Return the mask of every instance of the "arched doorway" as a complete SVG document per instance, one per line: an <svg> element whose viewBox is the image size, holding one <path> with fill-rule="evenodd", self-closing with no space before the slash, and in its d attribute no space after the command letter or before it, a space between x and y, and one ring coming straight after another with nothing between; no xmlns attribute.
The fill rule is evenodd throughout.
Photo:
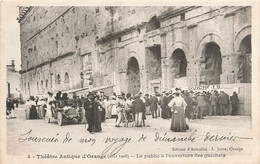
<svg viewBox="0 0 260 164"><path fill-rule="evenodd" d="M251 83L251 35L249 35L245 37L241 42L239 49L241 53L238 58L239 62L238 79L243 83Z"/></svg>
<svg viewBox="0 0 260 164"><path fill-rule="evenodd" d="M222 60L220 48L215 42L211 42L207 43L203 52L204 54L204 58L205 60L201 62L201 66L202 64L204 69L201 72L201 76L203 76L204 77L202 83L207 84L220 84L220 76L222 73Z"/></svg>
<svg viewBox="0 0 260 164"><path fill-rule="evenodd" d="M172 53L170 65L171 73L172 78L178 78L185 77L186 75L187 64L187 60L184 52L182 49L177 49Z"/></svg>
<svg viewBox="0 0 260 164"><path fill-rule="evenodd" d="M135 57L131 57L128 61L127 68L127 91L132 94L135 94L139 92L140 88L141 84L140 86L140 73L139 64L136 58Z"/></svg>

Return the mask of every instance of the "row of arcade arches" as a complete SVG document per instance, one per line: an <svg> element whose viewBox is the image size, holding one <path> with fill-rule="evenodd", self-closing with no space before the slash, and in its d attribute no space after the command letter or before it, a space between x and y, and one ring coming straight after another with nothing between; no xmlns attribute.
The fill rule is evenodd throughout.
<svg viewBox="0 0 260 164"><path fill-rule="evenodd" d="M222 73L222 55L220 46L215 42L210 42L206 44L202 52L202 56L204 56L204 61L201 62L205 65L201 73L202 75L206 75L207 79L208 80L204 83L209 85L212 84L220 84L220 76ZM239 60L238 79L241 78L240 83L251 83L251 36L249 33L241 42L239 48L240 53L238 59ZM170 69L170 75L172 79L181 78L187 76L187 61L185 52L180 48L176 48L173 52L170 57L169 65ZM137 93L140 89L140 65L136 57L131 57L129 58L127 66L127 84L128 91L132 90L132 93Z"/></svg>

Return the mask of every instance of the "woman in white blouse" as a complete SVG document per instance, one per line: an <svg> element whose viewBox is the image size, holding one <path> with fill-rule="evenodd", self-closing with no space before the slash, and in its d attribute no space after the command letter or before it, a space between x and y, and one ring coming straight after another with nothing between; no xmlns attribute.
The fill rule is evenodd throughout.
<svg viewBox="0 0 260 164"><path fill-rule="evenodd" d="M184 131L188 129L188 127L185 121L185 109L187 105L185 101L180 95L180 93L176 92L174 93L175 97L169 102L168 106L171 108L172 116L171 127L170 129L175 132L179 132Z"/></svg>

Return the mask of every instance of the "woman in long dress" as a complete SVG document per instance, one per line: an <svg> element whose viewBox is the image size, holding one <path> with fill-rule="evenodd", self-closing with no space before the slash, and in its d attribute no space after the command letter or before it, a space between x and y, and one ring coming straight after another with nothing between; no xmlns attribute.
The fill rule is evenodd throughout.
<svg viewBox="0 0 260 164"><path fill-rule="evenodd" d="M185 109L187 105L183 98L181 96L180 98L180 93L177 92L173 94L175 94L175 98L172 99L168 105L171 108L172 116L171 126L170 129L175 132L179 132L184 131L188 129L188 127L185 121Z"/></svg>
<svg viewBox="0 0 260 164"><path fill-rule="evenodd" d="M32 96L30 97L29 106L30 110L29 119L37 119L38 117L37 111L36 108L36 102L34 100L36 99Z"/></svg>
<svg viewBox="0 0 260 164"><path fill-rule="evenodd" d="M95 96L93 105L94 107L94 127L93 131L95 132L99 132L102 131L101 124L102 121L101 118L102 107L98 100L99 100L99 97L97 96Z"/></svg>

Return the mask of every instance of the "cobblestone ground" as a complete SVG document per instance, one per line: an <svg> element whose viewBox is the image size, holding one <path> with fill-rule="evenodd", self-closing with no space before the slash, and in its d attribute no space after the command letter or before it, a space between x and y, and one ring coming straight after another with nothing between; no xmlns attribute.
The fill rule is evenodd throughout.
<svg viewBox="0 0 260 164"><path fill-rule="evenodd" d="M7 153L10 155L25 155L64 154L77 155L90 154L97 155L102 153L112 143L105 143L106 137L130 139L119 152L118 155L128 154L133 157L137 154L142 154L171 153L190 153L190 151L183 151L179 150L173 151L174 148L187 150L188 148L199 149L204 153L208 152L213 153L225 153L226 155L235 154L239 154L243 155L251 153L252 139L235 139L235 141L212 141L204 140L207 134L211 136L215 135L214 140L217 134L219 139L222 136L237 136L247 138L251 138L251 116L208 116L201 120L194 120L189 123L190 131L178 133L170 131L170 119L166 120L160 118L154 119L148 114L145 127L140 128L136 127L123 127L115 128L115 119L107 119L102 125L103 132L91 134L86 131L84 124L70 124L59 127L55 121L48 124L43 120L25 120L25 112L23 108L15 109L15 111L17 118L7 120ZM18 142L19 138L25 138L25 134L29 132L31 130L30 136L42 138L45 137L53 137L57 139L57 142L36 142L30 141ZM155 141L158 136L171 138L176 137L190 137L193 133L195 138L194 142L189 141L183 142L176 141L176 142ZM117 141L106 154L108 154L118 146L122 145L123 141ZM67 138L72 138L69 143L63 143L63 142L67 134ZM138 141L142 135L147 138L146 139ZM86 139L84 144L79 142L82 139ZM241 148L234 150L232 148ZM92 146L92 144L95 139L95 142Z"/></svg>

